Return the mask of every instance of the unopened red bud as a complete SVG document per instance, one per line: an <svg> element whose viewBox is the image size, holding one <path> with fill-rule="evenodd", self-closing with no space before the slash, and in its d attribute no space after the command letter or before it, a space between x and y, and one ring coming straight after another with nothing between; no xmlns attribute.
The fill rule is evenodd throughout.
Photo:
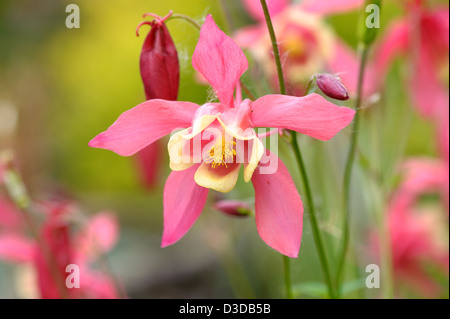
<svg viewBox="0 0 450 319"><path fill-rule="evenodd" d="M219 211L228 215L236 216L238 217L242 217L247 216L252 214L252 210L248 203L244 201L230 200L220 200L222 201L218 201L214 204L214 208Z"/></svg>
<svg viewBox="0 0 450 319"><path fill-rule="evenodd" d="M336 75L325 73L327 74L320 74L316 75L316 82L318 86L325 95L331 98L338 100L348 100L349 96L348 91L342 83L339 77L335 76Z"/></svg>
<svg viewBox="0 0 450 319"><path fill-rule="evenodd" d="M156 99L177 100L179 85L179 81L180 75L178 55L174 43L164 22L170 15L164 18L155 17L157 18L151 22L144 22L139 25L138 28L144 24L148 24L152 27L144 42L140 57L140 71L147 99Z"/></svg>

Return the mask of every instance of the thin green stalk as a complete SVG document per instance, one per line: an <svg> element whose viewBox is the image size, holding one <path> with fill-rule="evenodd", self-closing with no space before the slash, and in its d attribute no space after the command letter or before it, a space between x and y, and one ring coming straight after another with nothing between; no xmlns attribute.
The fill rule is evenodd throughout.
<svg viewBox="0 0 450 319"><path fill-rule="evenodd" d="M257 99L256 98L251 92L248 87L244 84L242 80L240 80L240 84L243 91L245 92L249 99L253 101Z"/></svg>
<svg viewBox="0 0 450 319"><path fill-rule="evenodd" d="M277 71L279 83L280 91L281 94L286 94L286 91L284 78L283 73L280 56L275 33L268 8L267 5L266 0L260 0L263 10L270 37L274 55Z"/></svg>
<svg viewBox="0 0 450 319"><path fill-rule="evenodd" d="M297 136L295 131L291 131L292 137L292 144L294 152L302 180L305 191L306 200L309 206L310 217L310 221L314 239L322 269L328 289L329 297L333 299L337 297L334 289L327 257L325 250L323 241L318 224L316 213L311 190L308 177L298 143Z"/></svg>
<svg viewBox="0 0 450 319"><path fill-rule="evenodd" d="M314 239L323 272L328 289L330 298L334 298L336 297L332 283L330 270L326 254L315 211L315 208L313 200L308 177L298 143L296 133L295 131L291 131L292 137L292 141L291 141L299 169L301 173L301 176L305 190L306 198L309 204L310 212L310 221L313 232ZM264 15L270 37L276 65L277 69L280 91L281 94L286 94L286 90L280 55L274 30L267 5L266 0L260 0L263 9Z"/></svg>
<svg viewBox="0 0 450 319"><path fill-rule="evenodd" d="M166 20L168 21L172 19L179 19L184 20L192 25L197 29L200 30L201 28L200 24L192 18L186 15L182 14L173 14Z"/></svg>
<svg viewBox="0 0 450 319"><path fill-rule="evenodd" d="M350 190L351 180L358 140L360 123L360 109L362 100L363 88L363 83L369 49L365 45L362 49L359 70L357 92L355 104L355 115L351 138L351 142L347 157L343 181L343 215L344 219L343 232L342 247L338 262L336 277L336 287L338 287L338 293L339 293L344 274L344 267L350 239L350 233L349 229L350 225L349 202L350 198Z"/></svg>
<svg viewBox="0 0 450 319"><path fill-rule="evenodd" d="M284 273L285 284L286 292L286 298L288 299L292 299L293 297L292 284L291 277L290 262L290 258L284 255L283 254Z"/></svg>

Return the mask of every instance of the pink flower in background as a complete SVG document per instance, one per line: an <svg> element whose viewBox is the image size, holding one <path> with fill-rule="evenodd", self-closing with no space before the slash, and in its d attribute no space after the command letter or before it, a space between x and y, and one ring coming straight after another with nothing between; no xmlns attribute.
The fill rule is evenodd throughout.
<svg viewBox="0 0 450 319"><path fill-rule="evenodd" d="M220 103L208 103L201 106L188 102L179 102L156 99L145 102L123 113L108 130L98 135L88 144L92 147L108 149L126 157L135 153L178 128L185 128L172 136L168 146L172 171L164 188L164 229L162 246L171 245L184 236L199 216L205 204L209 188L222 192L228 192L234 189L242 163L244 167L244 181L253 183L255 190L255 215L258 231L261 237L269 246L290 257L297 257L301 239L303 206L293 181L283 163L272 153L264 151L264 146L255 132L254 127L270 127L291 129L321 140L328 140L353 120L354 110L337 106L314 94L302 98L282 95L267 95L253 102L249 100L241 101L239 90L233 98L239 79L248 67L248 61L234 41L219 29L209 14L202 29L192 60L193 67L208 80L218 97ZM278 168L271 174L264 174L264 164ZM200 149L194 150L199 137L201 142Z"/></svg>
<svg viewBox="0 0 450 319"><path fill-rule="evenodd" d="M23 221L15 205L8 200L0 197L0 230L4 229L11 230L16 230L20 229L23 225Z"/></svg>
<svg viewBox="0 0 450 319"><path fill-rule="evenodd" d="M303 1L300 5L295 4L289 5L289 1L283 1L275 0L268 3L282 58L284 74L287 81L290 86L290 91L302 96L306 92L301 92L300 88L304 87L313 75L324 71L338 74L351 93L355 93L357 88L358 68L359 63L355 53L334 35L332 31L323 21L324 15L339 13L358 8L364 1L347 1L343 0L337 1ZM272 47L259 0L247 0L243 2L251 16L257 21L258 25L243 28L236 33L236 40L239 45L249 50L256 60L276 84L276 69L273 59ZM369 80L365 85L365 95L373 94L373 89ZM372 72L369 66L368 73Z"/></svg>
<svg viewBox="0 0 450 319"><path fill-rule="evenodd" d="M448 109L448 90L441 77L442 72L448 68L449 50L449 14L448 7L429 8L421 1L409 2L405 5L406 13L406 18L395 21L385 33L375 56L375 63L377 67L377 80L381 83L384 79L390 65L394 58L400 55L406 56L410 63L409 85L413 103L423 116L430 118L440 117L442 107Z"/></svg>
<svg viewBox="0 0 450 319"><path fill-rule="evenodd" d="M117 220L109 213L99 213L90 218L85 225L74 236L70 231L71 208L67 204L57 203L45 203L47 215L44 222L40 228L38 235L42 244L46 247L46 251L42 251L40 246L34 239L30 239L21 232L4 231L0 233L0 259L10 262L20 264L26 263L32 266L37 280L36 284L41 298L50 299L62 298L60 291L55 280L59 278L69 298L117 298L118 296L113 280L108 275L91 269L91 263L100 257L99 255L107 252L115 245L118 235ZM65 268L70 264L77 264L80 269L80 288L65 289L65 280L68 275ZM52 263L48 263L48 253L52 256Z"/></svg>
<svg viewBox="0 0 450 319"><path fill-rule="evenodd" d="M448 242L448 198L448 170L441 161L432 159L414 159L407 161L403 167L404 173L404 180L400 186L393 195L390 201L387 212L394 272L397 281L408 283L428 297L434 297L439 290L423 266L432 265L443 272L448 273L449 250ZM439 199L433 201L421 198L431 194L439 194ZM373 248L378 252L378 239L374 235ZM447 214L441 214L446 208Z"/></svg>
<svg viewBox="0 0 450 319"><path fill-rule="evenodd" d="M163 18L150 14L143 15L156 17L152 22L146 21L140 23L136 32L139 36L138 30L144 24L149 24L151 28L144 42L140 57L140 72L147 100L158 98L168 100L177 100L179 85L179 67L178 54L174 43L164 22L172 14L170 13ZM142 174L142 180L144 185L148 188L152 187L157 181L157 174L161 156L161 146L159 142L155 142L140 151L137 155L138 165Z"/></svg>

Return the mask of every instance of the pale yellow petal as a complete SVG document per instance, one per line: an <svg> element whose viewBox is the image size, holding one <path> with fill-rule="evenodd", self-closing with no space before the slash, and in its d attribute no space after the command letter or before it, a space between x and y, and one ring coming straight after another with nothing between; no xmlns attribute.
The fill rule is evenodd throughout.
<svg viewBox="0 0 450 319"><path fill-rule="evenodd" d="M170 161L170 168L175 171L179 171L184 170L190 167L196 163L191 162L191 157L187 154L183 154L183 146L186 140L183 138L186 133L187 135L190 129L189 128L176 133L171 137L168 143L168 149Z"/></svg>
<svg viewBox="0 0 450 319"><path fill-rule="evenodd" d="M262 142L259 138L255 137L252 147L251 154L249 162L244 165L244 181L248 183L251 179L253 174L259 163L261 159L264 154L264 146Z"/></svg>
<svg viewBox="0 0 450 319"><path fill-rule="evenodd" d="M226 193L230 191L235 187L238 177L241 164L232 164L228 165L228 168L220 167L212 168L211 164L202 163L196 172L194 178L196 183L201 186L206 188L210 188L220 192Z"/></svg>
<svg viewBox="0 0 450 319"><path fill-rule="evenodd" d="M184 136L182 137L185 139L190 139L192 138L201 132L213 122L217 119L220 114L216 114L218 115L204 115L194 121L191 133Z"/></svg>

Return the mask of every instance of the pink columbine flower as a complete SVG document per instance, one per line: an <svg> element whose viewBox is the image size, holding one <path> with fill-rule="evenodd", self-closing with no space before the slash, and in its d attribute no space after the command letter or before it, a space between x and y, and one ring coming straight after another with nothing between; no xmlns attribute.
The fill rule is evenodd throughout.
<svg viewBox="0 0 450 319"><path fill-rule="evenodd" d="M62 284L69 298L96 298L100 299L117 298L118 294L113 281L108 275L92 270L91 263L100 257L99 255L108 251L115 245L118 235L118 229L116 220L110 213L106 212L99 213L93 216L87 221L86 225L73 234L70 230L71 209L66 203L45 203L43 207L47 214L45 221L39 229L38 235L41 242L46 248L46 252L42 251L40 245L34 240L20 232L4 231L0 233L0 259L17 264L29 264L34 271L36 280L36 286L41 298L48 299L62 298L60 291L55 281L54 270L58 272L59 279L63 280ZM80 288L68 289L65 285L65 280L68 275L65 268L70 264L75 264L79 266L80 272ZM52 255L54 269L49 263L45 253Z"/></svg>
<svg viewBox="0 0 450 319"><path fill-rule="evenodd" d="M384 37L380 43L375 56L377 82L382 82L393 59L401 54L407 57L410 63L410 69L409 84L414 105L422 115L428 118L439 118L442 108L448 108L448 91L445 87L445 81L441 81L441 71L448 69L449 49L449 14L448 7L442 7L428 8L426 4L421 1L405 1L406 17L395 21L385 33Z"/></svg>
<svg viewBox="0 0 450 319"><path fill-rule="evenodd" d="M444 273L448 273L448 239L446 234L448 225L448 170L442 161L434 159L410 159L403 165L404 179L399 187L392 196L388 206L387 217L388 228L390 235L390 245L392 253L392 259L396 282L411 284L418 291L429 297L435 296L440 290L423 268L425 264L431 264ZM421 203L421 197L428 194L438 194L440 199L431 203ZM379 252L379 243L378 236L374 235L372 245L375 252ZM442 214L443 209L447 210L447 214Z"/></svg>
<svg viewBox="0 0 450 319"><path fill-rule="evenodd" d="M140 57L140 72L147 100L158 98L168 100L177 100L179 85L179 65L178 54L174 43L166 25L165 22L171 15L171 11L167 16L162 18L152 14L145 14L144 16L151 16L155 18L152 22L146 21L140 23L136 32L139 36L138 30L142 25L147 24L151 26L150 32L146 36L142 49ZM160 162L162 147L159 143L152 143L137 154L138 165L142 174L142 180L145 187L151 188L156 182L158 169Z"/></svg>
<svg viewBox="0 0 450 319"><path fill-rule="evenodd" d="M331 29L324 22L324 17L329 14L338 13L358 8L364 2L360 0L340 0L332 1L324 0L303 1L299 4L294 4L290 1L273 0L268 2L273 24L283 61L283 68L289 91L296 95L305 94L299 88L305 87L312 76L317 73L328 72L339 75L345 85L352 94L356 92L358 75L358 60L355 53L348 46L338 39ZM251 54L268 75L273 79L272 83L277 84L277 73L273 57L271 41L267 29L259 0L247 0L243 2L249 13L259 24L247 27L237 31L236 40L241 47L248 49ZM364 86L364 94L367 96L374 92L368 76ZM371 65L367 71L371 73Z"/></svg>
<svg viewBox="0 0 450 319"><path fill-rule="evenodd" d="M261 127L285 128L309 135L320 140L328 140L353 120L354 110L336 106L315 93L304 97L276 95L266 95L253 102L249 100L241 101L238 93L233 97L240 78L249 66L244 54L234 41L218 28L212 17L208 14L192 59L192 66L208 80L218 97L220 103L208 103L201 106L188 102L179 102L156 99L145 102L125 112L104 132L95 137L88 145L92 147L109 149L123 156L131 155L178 128L185 128L172 136L168 144L171 172L164 189L164 227L162 247L171 245L184 236L199 216L205 204L209 189L224 192L230 192L235 187L241 166L244 166L244 181L253 183L255 190L255 216L258 231L261 237L269 246L290 257L297 257L301 239L303 206L295 185L285 165L272 153L266 151L254 128ZM265 154L264 163L277 169L270 174L264 174L269 168L259 164ZM199 152L184 152L194 148L200 136L201 146Z"/></svg>

